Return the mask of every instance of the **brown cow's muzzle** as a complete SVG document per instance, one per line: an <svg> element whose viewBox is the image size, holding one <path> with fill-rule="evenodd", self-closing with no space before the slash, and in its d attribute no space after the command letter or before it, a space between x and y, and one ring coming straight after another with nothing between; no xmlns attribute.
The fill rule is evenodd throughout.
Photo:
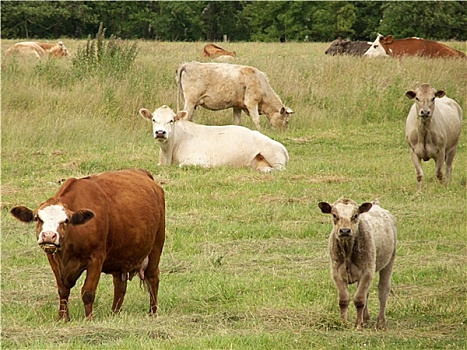
<svg viewBox="0 0 467 350"><path fill-rule="evenodd" d="M60 247L58 234L55 232L49 231L45 231L40 234L38 242L39 246L47 253L50 254L54 254Z"/></svg>
<svg viewBox="0 0 467 350"><path fill-rule="evenodd" d="M39 244L43 251L49 254L54 254L60 247L58 245L52 244L42 243L44 244Z"/></svg>

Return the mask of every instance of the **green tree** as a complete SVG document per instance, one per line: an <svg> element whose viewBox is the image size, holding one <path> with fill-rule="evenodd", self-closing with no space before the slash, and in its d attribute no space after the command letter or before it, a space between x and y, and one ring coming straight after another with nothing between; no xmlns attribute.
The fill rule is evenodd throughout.
<svg viewBox="0 0 467 350"><path fill-rule="evenodd" d="M387 3L382 6L383 14L381 23L378 29L381 34L386 35L392 34L395 38L402 38L414 36L421 37L428 39L441 39L446 40L450 39L467 40L467 3L460 1L431 1L429 2L391 2Z"/></svg>

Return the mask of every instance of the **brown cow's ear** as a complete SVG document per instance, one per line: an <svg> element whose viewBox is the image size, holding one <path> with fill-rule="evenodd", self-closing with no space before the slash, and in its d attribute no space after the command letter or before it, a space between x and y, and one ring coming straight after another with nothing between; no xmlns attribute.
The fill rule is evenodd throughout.
<svg viewBox="0 0 467 350"><path fill-rule="evenodd" d="M416 93L414 91L410 90L411 91L407 91L405 94L407 98L412 99L416 97Z"/></svg>
<svg viewBox="0 0 467 350"><path fill-rule="evenodd" d="M392 35L388 35L387 37L383 38L383 42L387 44L389 44L393 42L393 38Z"/></svg>
<svg viewBox="0 0 467 350"><path fill-rule="evenodd" d="M371 209L372 205L371 203L366 202L359 206L359 213L361 214L367 212Z"/></svg>
<svg viewBox="0 0 467 350"><path fill-rule="evenodd" d="M28 208L24 206L18 206L11 209L10 212L15 218L23 222L27 223L31 222L35 220L34 216L34 212Z"/></svg>
<svg viewBox="0 0 467 350"><path fill-rule="evenodd" d="M440 90L436 92L435 95L436 97L441 98L445 96L446 95L445 91L441 90Z"/></svg>
<svg viewBox="0 0 467 350"><path fill-rule="evenodd" d="M152 114L148 109L144 108L143 108L139 110L139 114L145 119L151 120L152 118Z"/></svg>
<svg viewBox="0 0 467 350"><path fill-rule="evenodd" d="M187 112L183 110L181 111L179 111L176 115L174 119L174 121L176 121L181 120L186 118L187 114Z"/></svg>
<svg viewBox="0 0 467 350"><path fill-rule="evenodd" d="M319 202L318 205L322 212L322 213L329 214L331 213L332 208L330 204L326 202Z"/></svg>
<svg viewBox="0 0 467 350"><path fill-rule="evenodd" d="M83 224L87 222L95 217L95 215L92 211L84 209L85 210L79 210L73 213L73 214L70 220L70 223L74 225L79 225Z"/></svg>

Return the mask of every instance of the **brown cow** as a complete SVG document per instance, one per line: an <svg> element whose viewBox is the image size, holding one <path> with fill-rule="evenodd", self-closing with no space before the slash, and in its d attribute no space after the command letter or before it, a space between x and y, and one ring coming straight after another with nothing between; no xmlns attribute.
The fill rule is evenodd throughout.
<svg viewBox="0 0 467 350"><path fill-rule="evenodd" d="M127 281L137 274L148 288L150 296L150 315L156 314L157 308L157 298L159 282L159 262L165 239L165 202L163 189L156 184L151 174L144 170L130 169L103 173L78 179L70 178L64 183L53 197L44 202L34 211L22 206L11 208L11 214L21 221L27 223L36 221L36 233L38 245L45 251L56 280L60 300L59 319L69 320L68 300L70 291L85 269L86 277L81 292L86 318L92 318L95 293L102 272L113 275L114 293L112 311L116 312L120 310L126 293Z"/></svg>
<svg viewBox="0 0 467 350"><path fill-rule="evenodd" d="M237 53L228 51L214 44L207 44L206 46L205 44L203 51L203 55L204 57L213 58L224 58L225 55L227 59L231 57L235 58Z"/></svg>
<svg viewBox="0 0 467 350"><path fill-rule="evenodd" d="M465 54L449 47L449 46L433 41L414 37L403 39L395 39L390 35L385 37L378 33L377 39L371 44L371 46L364 55L368 57L388 57L386 56L400 57L405 55L410 56L419 56L432 58L445 57L447 58L452 57L457 57L466 58Z"/></svg>

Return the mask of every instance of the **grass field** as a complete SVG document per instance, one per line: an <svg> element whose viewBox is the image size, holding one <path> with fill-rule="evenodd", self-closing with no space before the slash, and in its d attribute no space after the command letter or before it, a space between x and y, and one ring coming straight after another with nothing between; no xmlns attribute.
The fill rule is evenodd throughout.
<svg viewBox="0 0 467 350"><path fill-rule="evenodd" d="M369 60L356 57L326 57L327 43L226 43L224 48L238 52L236 63L255 66L267 74L272 87L294 112L288 131L272 130L262 118L263 133L284 144L291 158L286 171L264 174L248 169L158 166L158 148L151 136L151 125L137 115L140 108L154 109L164 104L176 109L175 70L183 62L201 59L203 43L140 42L138 58L130 71L84 75L76 70L68 60L5 59L4 52L15 42L2 39L2 158L2 198L1 293L2 349L424 349L464 349L466 345L467 283L466 209L467 205L467 153L465 132L461 137L450 186L446 187L436 182L433 160L423 164L425 179L421 193L417 193L416 177L404 136L405 119L412 102L403 95L426 81L458 102L467 111L467 64L465 60L407 58ZM148 317L149 297L136 280L130 281L122 313L113 316L110 311L113 295L112 276L102 275L97 291L94 321L86 322L80 294L82 276L70 296L71 323L57 322L58 300L54 278L44 253L36 244L34 227L17 222L8 212L15 204L34 208L57 191L59 179L131 167L148 169L165 189L167 205L167 239L162 257L158 318ZM376 331L371 325L361 332L354 330L355 307L349 307L349 324L340 323L337 292L330 277L326 242L331 229L331 219L319 212L318 201L332 202L343 195L360 203L378 198L383 207L391 211L398 220L398 248L387 311L388 330ZM213 112L197 108L195 122L216 125L232 124L232 110ZM374 322L378 308L376 278L370 292L369 311ZM84 41L65 40L72 55ZM251 120L243 114L242 125L253 128ZM447 43L464 51L466 43Z"/></svg>

